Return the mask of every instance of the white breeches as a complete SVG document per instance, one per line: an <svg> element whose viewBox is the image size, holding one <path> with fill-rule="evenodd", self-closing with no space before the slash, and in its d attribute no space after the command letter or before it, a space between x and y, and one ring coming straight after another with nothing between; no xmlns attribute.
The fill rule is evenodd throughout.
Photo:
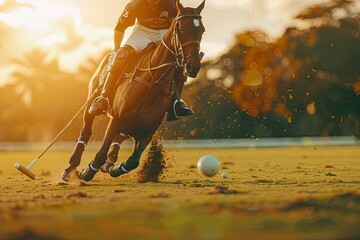
<svg viewBox="0 0 360 240"><path fill-rule="evenodd" d="M132 32L129 37L124 44L125 46L125 44L129 45L133 47L137 53L144 49L149 43L153 42L157 44L159 44L166 33L168 29L160 30L155 30L148 28L145 27L137 23L136 23Z"/></svg>

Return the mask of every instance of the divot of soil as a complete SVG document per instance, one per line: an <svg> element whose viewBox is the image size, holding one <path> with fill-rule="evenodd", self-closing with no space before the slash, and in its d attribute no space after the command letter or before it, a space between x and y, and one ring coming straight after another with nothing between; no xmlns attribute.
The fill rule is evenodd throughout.
<svg viewBox="0 0 360 240"><path fill-rule="evenodd" d="M91 197L86 194L88 193L78 192L77 193L73 193L68 195L68 198L89 198Z"/></svg>
<svg viewBox="0 0 360 240"><path fill-rule="evenodd" d="M325 168L336 168L334 166L330 165L325 165Z"/></svg>
<svg viewBox="0 0 360 240"><path fill-rule="evenodd" d="M169 194L160 192L161 193L154 194L149 197L153 198L168 198L171 196Z"/></svg>
<svg viewBox="0 0 360 240"><path fill-rule="evenodd" d="M121 189L116 189L112 192L117 193L121 193L126 191L122 189Z"/></svg>
<svg viewBox="0 0 360 240"><path fill-rule="evenodd" d="M140 183L152 182L156 183L159 182L165 172L166 168L170 166L169 162L170 158L166 157L165 151L163 145L158 141L160 140L158 136L154 136L151 142L151 145L146 157L141 165L140 169L137 173L137 182Z"/></svg>
<svg viewBox="0 0 360 240"><path fill-rule="evenodd" d="M234 162L228 161L227 161L222 164L224 165L234 165Z"/></svg>
<svg viewBox="0 0 360 240"><path fill-rule="evenodd" d="M183 184L184 182L180 180L175 180L177 181L172 182L172 184Z"/></svg>
<svg viewBox="0 0 360 240"><path fill-rule="evenodd" d="M337 175L330 172L329 172L325 174L327 175L325 176L335 176Z"/></svg>
<svg viewBox="0 0 360 240"><path fill-rule="evenodd" d="M241 192L236 190L230 190L226 187L221 185L217 185L216 187L215 185L215 190L211 192L207 193L210 194L223 194L227 195L234 194L241 194L245 192Z"/></svg>
<svg viewBox="0 0 360 240"><path fill-rule="evenodd" d="M41 171L40 176L45 176L43 177L51 176L51 172L50 171L46 171L42 170L42 173Z"/></svg>

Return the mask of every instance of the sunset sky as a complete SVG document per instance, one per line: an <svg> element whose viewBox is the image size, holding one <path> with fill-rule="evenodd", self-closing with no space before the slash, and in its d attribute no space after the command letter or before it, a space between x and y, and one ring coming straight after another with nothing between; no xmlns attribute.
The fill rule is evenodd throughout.
<svg viewBox="0 0 360 240"><path fill-rule="evenodd" d="M67 71L75 71L80 64L89 57L98 58L100 53L106 49L112 48L112 38L113 28L127 1L123 0L104 0L100 1L90 0L0 0L0 84L8 80L8 74L12 69L11 60L22 58L23 54L38 46L48 49L54 56L58 57L62 68ZM226 50L233 44L235 33L250 29L260 29L273 38L280 36L286 27L294 24L291 18L303 9L316 3L327 2L323 0L207 0L205 9L203 11L203 21L206 29L201 46L207 58L214 58ZM183 5L195 7L200 4L202 0L182 0ZM129 34L130 30L128 30L126 36Z"/></svg>

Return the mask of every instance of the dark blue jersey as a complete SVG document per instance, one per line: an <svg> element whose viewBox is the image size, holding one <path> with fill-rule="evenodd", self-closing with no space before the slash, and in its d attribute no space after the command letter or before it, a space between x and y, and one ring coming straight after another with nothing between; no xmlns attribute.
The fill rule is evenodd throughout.
<svg viewBox="0 0 360 240"><path fill-rule="evenodd" d="M152 9L148 4L147 0L131 0L126 6L122 14L118 20L115 30L121 31L125 31L129 26L133 26L136 20L137 20L139 24L145 27L156 30L168 29L173 21L177 14L176 6L174 0L161 0L156 8L157 9Z"/></svg>

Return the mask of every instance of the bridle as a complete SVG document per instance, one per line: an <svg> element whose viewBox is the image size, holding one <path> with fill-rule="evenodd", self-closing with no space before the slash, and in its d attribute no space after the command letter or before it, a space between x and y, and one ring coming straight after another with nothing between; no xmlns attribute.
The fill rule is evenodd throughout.
<svg viewBox="0 0 360 240"><path fill-rule="evenodd" d="M190 18L202 20L202 16L198 14L188 14L184 15L179 15L174 19L175 23L174 29L171 40L172 42L172 46L175 46L173 51L165 42L163 36L162 43L165 47L174 57L177 61L168 62L151 68L151 56L148 60L148 68L139 68L141 60L139 61L138 65L133 73L131 78L133 79L133 75L134 77L137 70L142 71L147 71L155 82L157 84L159 84L167 74L173 67L177 68L181 68L187 63L187 59L195 55L200 55L200 41L191 41L183 43L180 41L179 34L179 20L186 18ZM168 67L159 78L155 79L152 73L153 70L161 69L164 67ZM184 49L188 47L193 45L197 45L197 51L185 56ZM141 82L140 80L134 79Z"/></svg>
<svg viewBox="0 0 360 240"><path fill-rule="evenodd" d="M170 51L175 58L176 59L176 63L178 67L183 67L186 63L188 58L189 58L195 55L198 55L200 50L200 42L198 41L191 41L183 43L180 41L179 34L179 20L186 18L190 18L202 20L202 16L198 14L187 14L185 15L178 15L175 19L175 24L172 39L173 43L175 49L173 51L165 42L163 37L162 41L163 45ZM196 45L198 50L197 52L189 53L191 54L185 56L184 49L187 47L192 46Z"/></svg>

